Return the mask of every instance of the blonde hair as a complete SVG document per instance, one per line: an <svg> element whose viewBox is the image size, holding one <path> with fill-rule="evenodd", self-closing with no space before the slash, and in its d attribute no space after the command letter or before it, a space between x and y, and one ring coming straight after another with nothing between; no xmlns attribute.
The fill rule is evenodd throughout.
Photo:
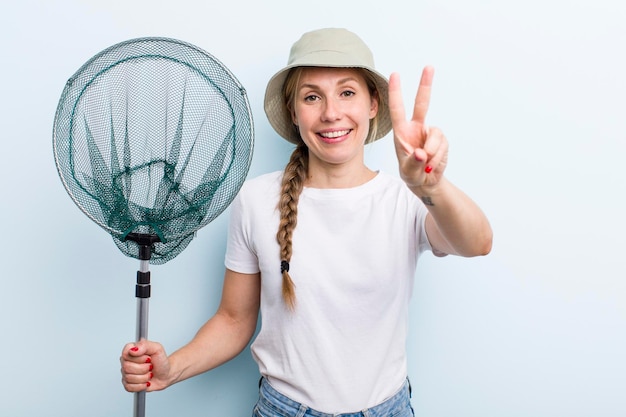
<svg viewBox="0 0 626 417"><path fill-rule="evenodd" d="M278 204L280 218L278 231L276 237L280 247L280 251L282 282L282 296L286 305L290 310L294 310L296 303L295 286L289 272L289 265L292 255L292 240L293 232L297 224L297 208L300 195L304 187L308 172L309 160L309 151L298 132L297 126L292 126L298 139L296 147L292 153L289 161L284 170L281 187L281 192ZM287 113L290 120L299 82L304 66L291 69L285 80L283 87L283 111ZM374 78L368 70L356 68L364 76L370 95L378 100L380 109L384 99L383 95L378 92ZM369 143L375 140L378 127L378 113L370 122L368 136L365 143Z"/></svg>

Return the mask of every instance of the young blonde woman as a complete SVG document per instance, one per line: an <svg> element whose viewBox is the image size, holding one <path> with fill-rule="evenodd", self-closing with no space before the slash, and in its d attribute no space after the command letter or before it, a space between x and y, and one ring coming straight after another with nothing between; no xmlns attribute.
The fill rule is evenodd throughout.
<svg viewBox="0 0 626 417"><path fill-rule="evenodd" d="M428 249L437 255L479 256L491 252L492 234L488 221L477 205L444 177L448 151L447 139L439 129L425 125L434 69L424 68L411 119L406 120L398 74L392 74L389 81L375 70L371 52L358 36L344 29L322 29L304 34L292 47L288 64L268 82L264 110L277 133L296 146L284 171L263 175L246 183L232 205L222 300L217 313L201 328L190 343L168 356L160 344L146 340L124 346L121 359L124 388L130 392L159 390L223 364L241 352L254 335L260 310L262 317L261 330L250 348L261 373L260 395L252 416L313 417L342 416L399 417L412 416L406 358L409 304L417 260ZM369 169L364 162L364 145L385 136L392 128L401 178Z"/></svg>

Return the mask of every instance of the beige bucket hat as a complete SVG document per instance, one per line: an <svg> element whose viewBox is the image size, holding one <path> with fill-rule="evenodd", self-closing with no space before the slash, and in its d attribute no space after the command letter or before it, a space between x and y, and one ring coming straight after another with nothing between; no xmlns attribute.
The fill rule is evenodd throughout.
<svg viewBox="0 0 626 417"><path fill-rule="evenodd" d="M299 139L298 133L294 127L291 117L284 104L282 91L285 80L290 69L297 67L363 68L372 74L382 99L379 104L377 133L373 140L381 139L392 129L388 105L388 79L375 70L373 55L365 43L355 34L345 29L337 28L326 28L305 33L291 48L287 66L280 70L270 79L265 92L264 109L270 123L280 136L293 143L298 143Z"/></svg>

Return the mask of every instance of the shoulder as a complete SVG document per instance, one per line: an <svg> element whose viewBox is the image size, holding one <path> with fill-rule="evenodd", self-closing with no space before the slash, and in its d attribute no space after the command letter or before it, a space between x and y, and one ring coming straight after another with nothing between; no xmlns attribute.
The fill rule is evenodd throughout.
<svg viewBox="0 0 626 417"><path fill-rule="evenodd" d="M240 195L255 195L259 194L264 195L267 197L272 195L277 192L280 188L283 173L281 170L269 173L263 174L245 181L240 191Z"/></svg>
<svg viewBox="0 0 626 417"><path fill-rule="evenodd" d="M378 177L379 182L378 187L381 194L381 201L383 201L393 205L398 209L403 208L412 212L416 212L420 217L424 217L427 211L422 201L408 188L403 180L397 176L382 172L379 172Z"/></svg>
<svg viewBox="0 0 626 417"><path fill-rule="evenodd" d="M282 175L282 171L278 171L260 175L246 180L242 186L233 202L233 209L245 212L255 212L262 210L271 209L276 206L280 194Z"/></svg>
<svg viewBox="0 0 626 417"><path fill-rule="evenodd" d="M377 184L378 188L387 192L399 195L403 195L410 199L416 198L414 194L410 191L402 179L398 177L382 171L380 171L377 176Z"/></svg>
<svg viewBox="0 0 626 417"><path fill-rule="evenodd" d="M378 180L383 184L387 185L400 186L404 186L404 182L397 176L392 175L384 171L379 171L377 177Z"/></svg>
<svg viewBox="0 0 626 417"><path fill-rule="evenodd" d="M283 173L282 171L275 171L273 172L267 173L251 178L247 179L244 183L244 187L255 186L263 184L271 184L276 182L280 183Z"/></svg>

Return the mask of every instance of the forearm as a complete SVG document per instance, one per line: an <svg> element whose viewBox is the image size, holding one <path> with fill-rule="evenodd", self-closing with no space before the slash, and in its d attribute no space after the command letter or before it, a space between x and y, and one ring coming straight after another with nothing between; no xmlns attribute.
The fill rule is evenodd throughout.
<svg viewBox="0 0 626 417"><path fill-rule="evenodd" d="M408 187L424 202L432 217L431 226L426 228L432 245L438 250L446 253L469 257L474 256L485 255L490 252L492 243L492 230L486 217L477 204L458 188L443 177L435 186L425 187Z"/></svg>
<svg viewBox="0 0 626 417"><path fill-rule="evenodd" d="M238 321L224 312L218 311L215 316L205 323L189 343L177 351L170 355L170 385L200 374L215 368L234 358L246 347L254 333L256 326L256 320L248 319L244 321Z"/></svg>

